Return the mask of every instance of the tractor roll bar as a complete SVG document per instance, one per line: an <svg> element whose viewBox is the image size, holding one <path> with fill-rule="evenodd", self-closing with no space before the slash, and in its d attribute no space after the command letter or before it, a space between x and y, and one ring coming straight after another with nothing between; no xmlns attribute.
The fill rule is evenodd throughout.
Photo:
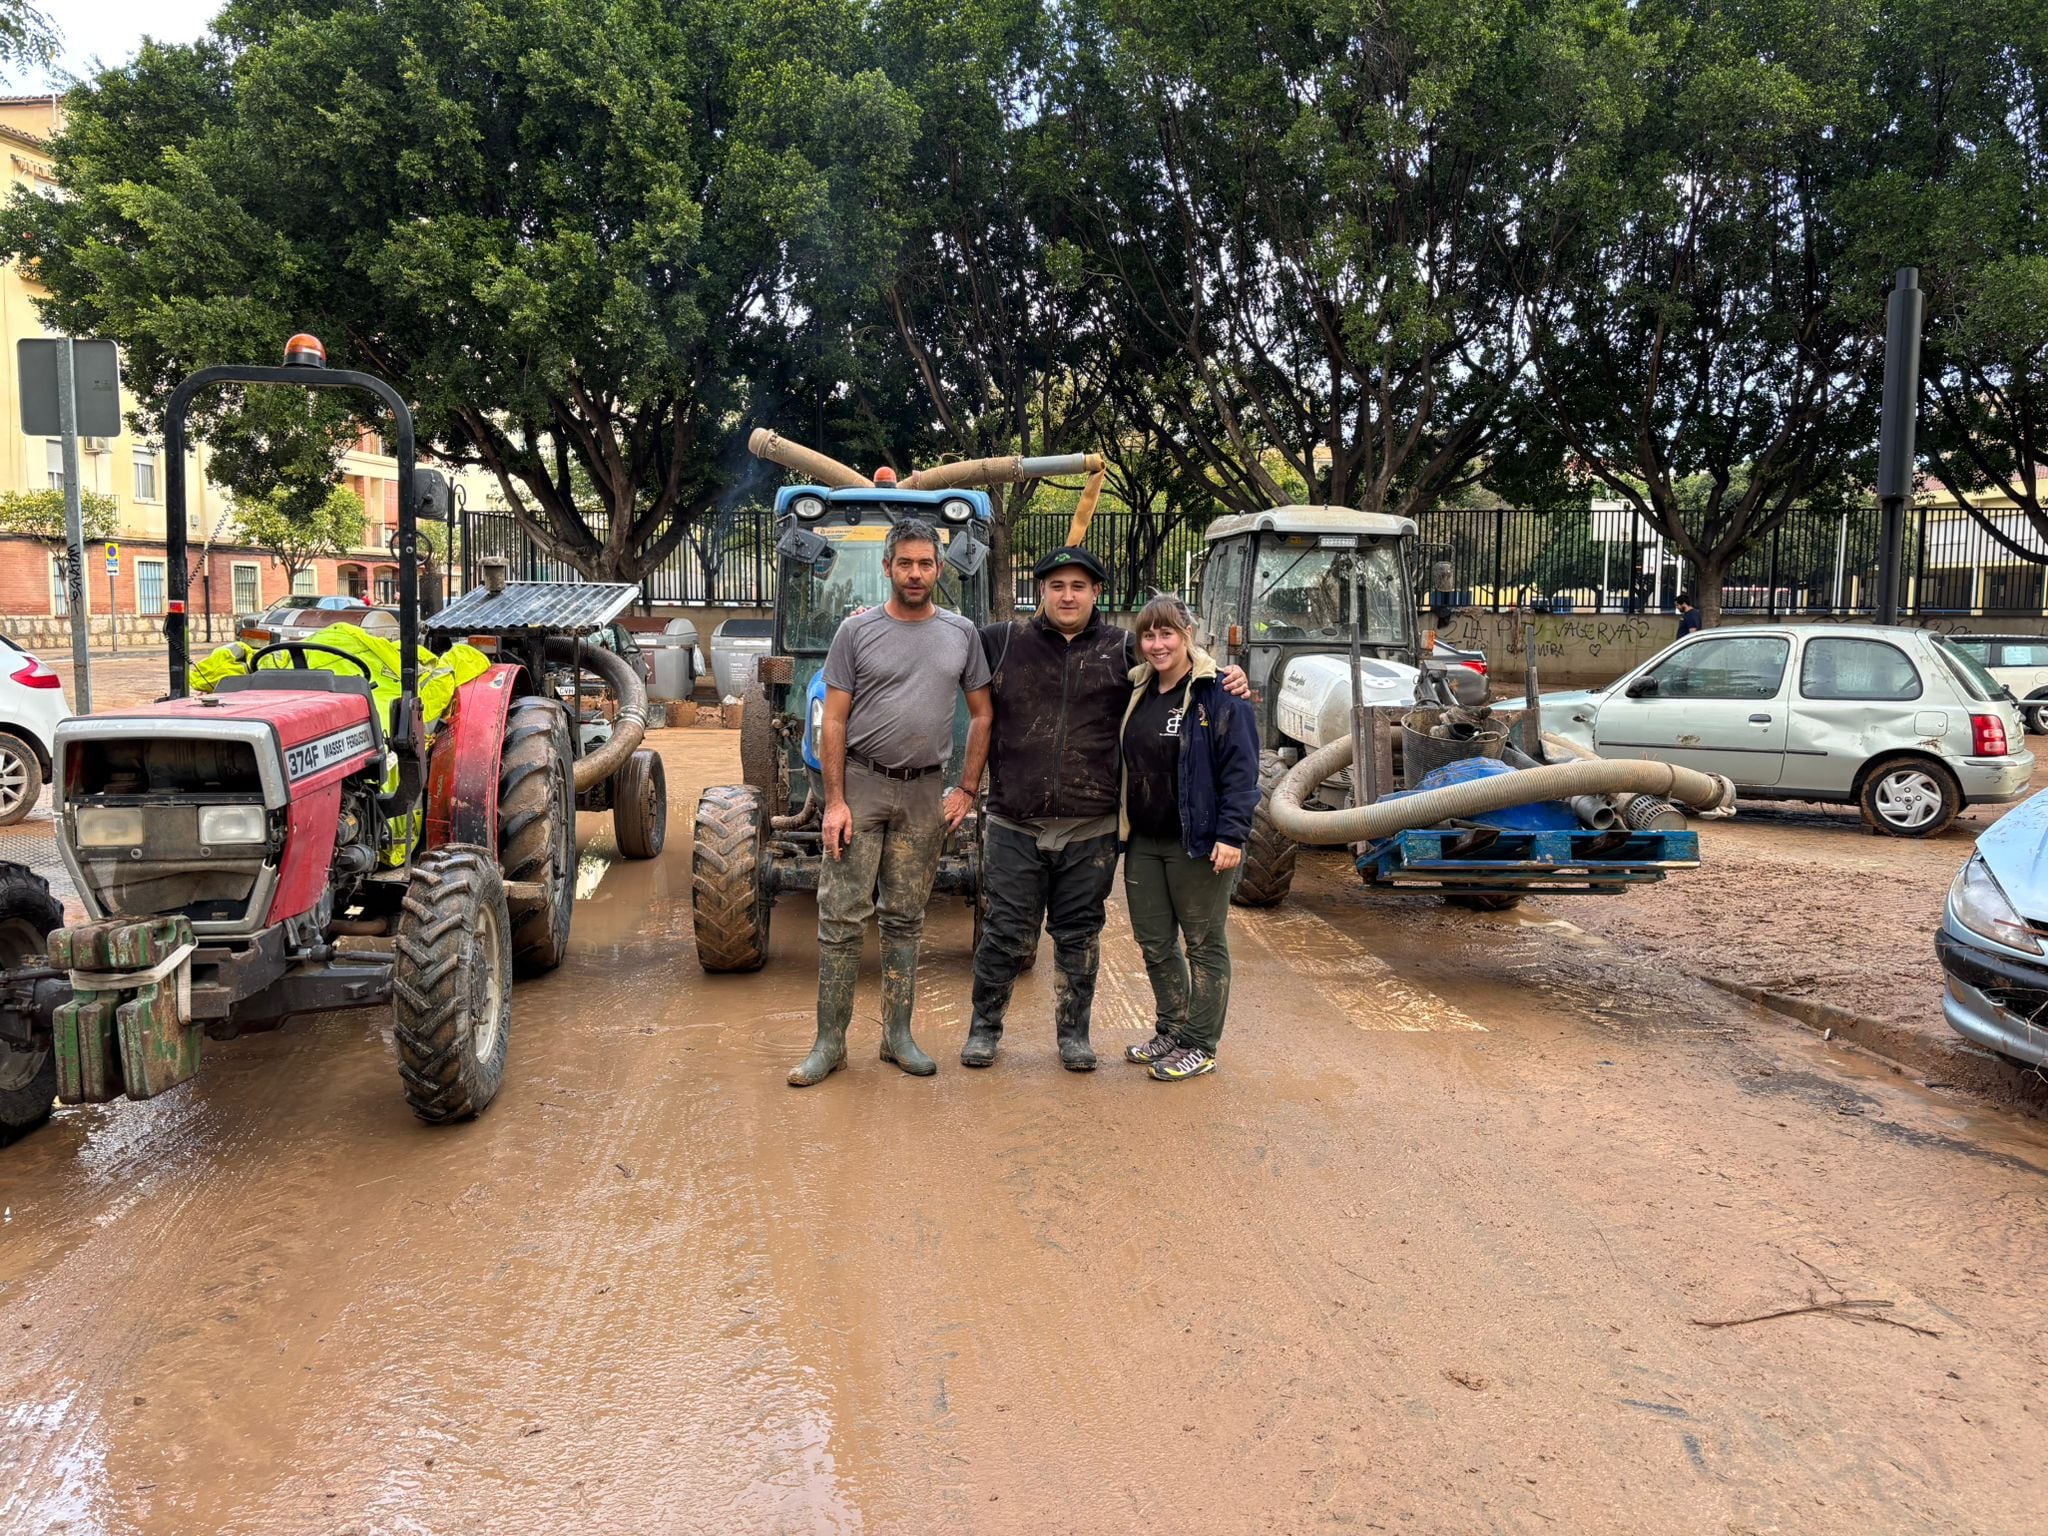
<svg viewBox="0 0 2048 1536"><path fill-rule="evenodd" d="M165 411L167 554L169 599L165 631L170 653L171 697L187 697L189 661L185 607L188 589L186 501L186 422L193 396L204 386L227 383L271 384L310 389L349 389L372 395L391 413L396 430L399 495L398 559L400 583L401 706L395 713L391 742L403 762L419 744L412 740L417 693L418 591L414 423L408 405L387 382L367 373L304 365L279 367L225 366L204 369L187 377L174 389Z"/></svg>

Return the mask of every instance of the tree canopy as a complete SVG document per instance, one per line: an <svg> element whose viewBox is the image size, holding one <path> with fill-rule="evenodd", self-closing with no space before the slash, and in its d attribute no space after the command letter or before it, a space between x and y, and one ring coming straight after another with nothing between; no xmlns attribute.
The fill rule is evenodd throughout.
<svg viewBox="0 0 2048 1536"><path fill-rule="evenodd" d="M1138 565L1182 522L1297 497L1407 515L1485 495L1580 507L1595 493L1631 505L1699 570L1705 588L1790 511L1865 496L1874 465L1884 299L1895 266L1918 264L1929 295L1922 444L1932 473L1958 495L2003 491L2048 535L2036 468L2048 451L2046 0L1986 0L1961 14L1932 0L1309 0L791 0L479 0L232 0L211 34L189 47L154 47L75 90L55 153L65 199L18 197L0 218L0 248L35 263L55 325L121 340L146 427L177 377L206 363L267 359L294 329L322 333L334 362L386 374L418 408L422 449L494 474L520 523L543 548L594 576L633 580L681 544L719 548L722 513L760 488L744 437L769 424L861 464L1096 448L1109 455ZM278 391L206 406L213 470L245 498L323 498L337 453L367 424L337 398ZM1021 486L998 495L997 573L1017 514L1066 493Z"/></svg>

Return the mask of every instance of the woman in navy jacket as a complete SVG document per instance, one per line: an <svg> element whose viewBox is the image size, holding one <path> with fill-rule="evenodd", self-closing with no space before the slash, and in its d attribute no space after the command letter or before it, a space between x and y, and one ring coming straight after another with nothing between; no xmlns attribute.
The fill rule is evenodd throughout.
<svg viewBox="0 0 2048 1536"><path fill-rule="evenodd" d="M1221 688L1214 660L1193 645L1193 618L1180 598L1161 595L1146 606L1135 625L1142 662L1130 672L1134 691L1122 727L1124 878L1131 923L1155 993L1156 1036L1125 1053L1160 1081L1179 1081L1213 1071L1228 1002L1230 974L1226 927L1232 890L1259 797L1257 728L1252 706Z"/></svg>

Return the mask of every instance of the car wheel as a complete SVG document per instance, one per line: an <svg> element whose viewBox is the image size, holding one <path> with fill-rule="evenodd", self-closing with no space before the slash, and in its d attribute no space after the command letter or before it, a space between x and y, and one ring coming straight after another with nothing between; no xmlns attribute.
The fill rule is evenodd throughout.
<svg viewBox="0 0 2048 1536"><path fill-rule="evenodd" d="M34 749L24 740L8 732L0 731L0 825L11 825L23 819L36 806L43 787L43 779L40 762Z"/></svg>
<svg viewBox="0 0 2048 1536"><path fill-rule="evenodd" d="M2032 734L2048 734L2048 698L2030 699L2022 705L2022 713L2025 729Z"/></svg>
<svg viewBox="0 0 2048 1536"><path fill-rule="evenodd" d="M1913 758L1885 762L1867 774L1859 792L1859 806L1867 823L1882 834L1903 837L1926 837L1939 834L1952 824L1963 805L1960 787L1949 770L1929 760Z"/></svg>

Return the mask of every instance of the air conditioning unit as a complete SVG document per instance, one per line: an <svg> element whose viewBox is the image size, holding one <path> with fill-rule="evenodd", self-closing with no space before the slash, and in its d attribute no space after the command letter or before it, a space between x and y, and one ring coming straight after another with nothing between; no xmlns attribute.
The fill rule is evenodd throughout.
<svg viewBox="0 0 2048 1536"><path fill-rule="evenodd" d="M89 455L106 455L110 450L111 445L109 438L97 436L86 436L81 439L81 450Z"/></svg>

